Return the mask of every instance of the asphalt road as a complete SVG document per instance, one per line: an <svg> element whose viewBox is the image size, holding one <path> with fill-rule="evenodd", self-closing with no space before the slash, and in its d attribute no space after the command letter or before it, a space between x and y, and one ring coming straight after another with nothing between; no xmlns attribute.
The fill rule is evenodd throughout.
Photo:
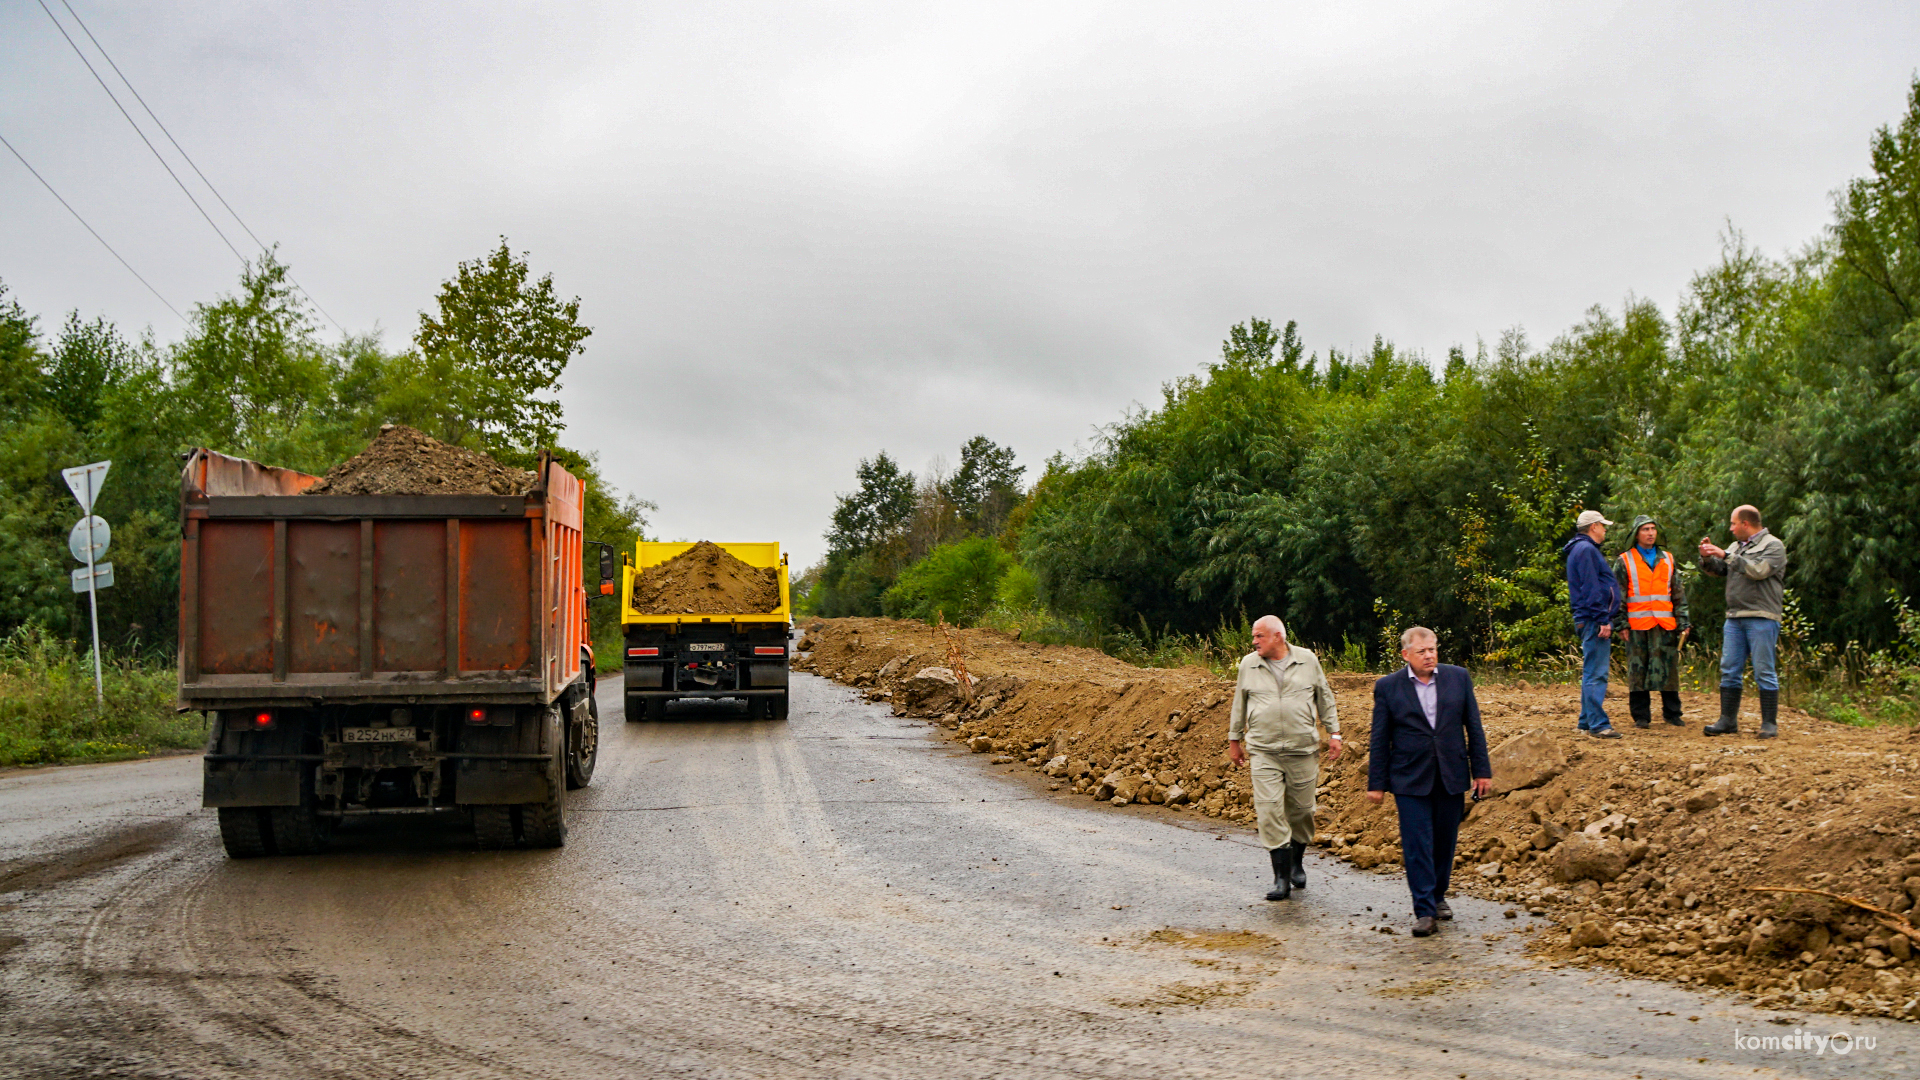
<svg viewBox="0 0 1920 1080"><path fill-rule="evenodd" d="M1498 905L1457 898L1458 920L1437 938L1412 940L1401 880L1313 860L1310 887L1290 903L1264 903L1266 859L1247 833L1159 810L1118 811L1062 798L828 682L797 673L791 721L750 722L734 704L678 704L661 723L623 724L618 682L602 683L602 756L593 786L570 797L571 839L561 851L480 852L457 822L358 822L326 856L230 861L221 853L212 812L198 809L198 758L0 774L0 1076L303 1077L1153 1077L1672 1077L1908 1075L1912 1025L1754 1011L1728 998L1530 962ZM1848 1053L1747 1049L1735 1039L1800 1031L1873 1037Z"/></svg>

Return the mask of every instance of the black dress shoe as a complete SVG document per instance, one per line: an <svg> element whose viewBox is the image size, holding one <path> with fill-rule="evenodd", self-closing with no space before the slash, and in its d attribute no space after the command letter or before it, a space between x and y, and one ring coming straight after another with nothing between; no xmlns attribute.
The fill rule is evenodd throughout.
<svg viewBox="0 0 1920 1080"><path fill-rule="evenodd" d="M1424 937L1432 935L1438 929L1434 917L1419 917L1415 921L1411 930L1412 937Z"/></svg>
<svg viewBox="0 0 1920 1080"><path fill-rule="evenodd" d="M1452 920L1454 917L1454 913L1448 904L1443 899L1437 903L1437 917L1442 920Z"/></svg>

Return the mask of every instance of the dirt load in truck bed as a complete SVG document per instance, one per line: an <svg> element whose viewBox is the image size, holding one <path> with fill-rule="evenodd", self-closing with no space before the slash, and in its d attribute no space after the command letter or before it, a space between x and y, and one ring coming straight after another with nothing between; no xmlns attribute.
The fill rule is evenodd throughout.
<svg viewBox="0 0 1920 1080"><path fill-rule="evenodd" d="M303 494L313 495L521 495L530 491L536 474L503 464L484 454L447 444L406 425L389 425L360 454L337 465Z"/></svg>
<svg viewBox="0 0 1920 1080"><path fill-rule="evenodd" d="M756 614L772 612L780 607L780 591L777 569L750 566L712 542L700 541L686 551L662 563L644 569L635 580L633 606L642 615L701 614Z"/></svg>

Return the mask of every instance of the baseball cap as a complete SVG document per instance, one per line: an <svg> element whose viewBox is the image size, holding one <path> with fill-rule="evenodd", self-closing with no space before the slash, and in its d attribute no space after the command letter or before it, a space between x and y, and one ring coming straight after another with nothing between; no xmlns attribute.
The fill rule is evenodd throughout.
<svg viewBox="0 0 1920 1080"><path fill-rule="evenodd" d="M1576 520L1576 529L1585 529L1597 523L1612 526L1616 523L1604 518L1600 511L1588 510L1579 514Z"/></svg>

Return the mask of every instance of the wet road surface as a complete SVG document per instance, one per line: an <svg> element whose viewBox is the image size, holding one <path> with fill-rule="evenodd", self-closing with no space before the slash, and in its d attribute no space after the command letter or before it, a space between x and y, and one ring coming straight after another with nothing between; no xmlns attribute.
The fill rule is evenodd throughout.
<svg viewBox="0 0 1920 1080"><path fill-rule="evenodd" d="M1271 1077L1275 1076L1672 1077L1910 1075L1911 1025L1753 1010L1728 998L1575 970L1549 970L1525 958L1500 906L1461 897L1444 935L1412 940L1401 879L1312 860L1310 887L1290 903L1264 903L1266 857L1245 831L1159 811L1113 811L1059 798L839 686L796 672L791 721L750 722L734 703L678 703L660 723L623 724L618 679L601 683L602 755L592 787L571 794L569 844L559 851L480 852L455 821L356 822L325 856L232 861L222 855L212 812L198 809L199 758L0 774L0 1076L303 1077ZM1735 1039L1800 1031L1874 1037L1850 1053L1745 1049Z"/></svg>

